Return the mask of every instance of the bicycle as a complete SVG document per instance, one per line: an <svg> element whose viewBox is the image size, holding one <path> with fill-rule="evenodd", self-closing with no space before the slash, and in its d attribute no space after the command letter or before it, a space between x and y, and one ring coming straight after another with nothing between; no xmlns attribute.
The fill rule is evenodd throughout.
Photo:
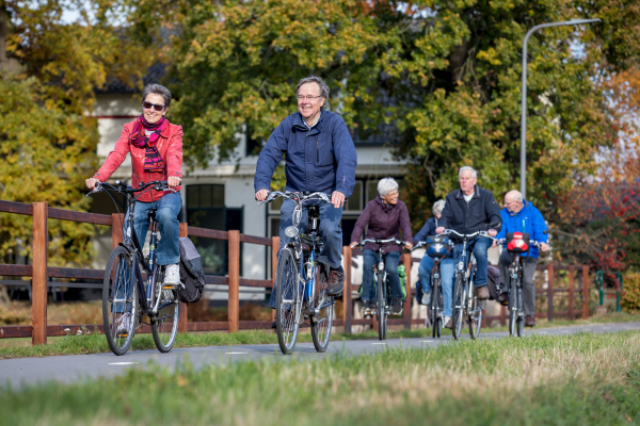
<svg viewBox="0 0 640 426"><path fill-rule="evenodd" d="M308 222L302 225L303 203L307 201L315 201L330 202L330 197L326 194L317 192L313 194L271 191L264 202L271 202L280 197L294 201L296 205L292 215L292 226L285 229L285 235L292 240L279 251L277 259L276 286L276 330L281 351L286 355L292 353L296 343L299 328L307 317L310 321L312 338L315 349L319 352L325 352L329 344L333 324L335 299L327 294L328 286L327 268L317 260L324 243L318 234L320 219L318 205L308 206Z"/></svg>
<svg viewBox="0 0 640 426"><path fill-rule="evenodd" d="M383 249L383 245L387 243L393 243L402 247L406 246L404 242L393 238L384 240L380 239L365 239L351 248L363 247L364 244L369 242L379 245L378 254L379 260L377 265L376 278L376 291L377 295L376 308L376 315L378 323L378 330L379 340L386 340L387 336L387 323L388 317L391 313L391 301L389 288L389 284L385 268Z"/></svg>
<svg viewBox="0 0 640 426"><path fill-rule="evenodd" d="M529 234L516 232L508 234L502 239L496 240L496 244L504 245L508 252L515 257L510 268L509 301L508 307L509 313L509 332L511 336L515 336L522 337L524 328L525 316L522 295L524 282L523 279L523 273L522 258L521 254L529 251L530 246L540 247L540 243L534 240L529 241ZM511 244L511 242L519 239L522 243L518 244Z"/></svg>
<svg viewBox="0 0 640 426"><path fill-rule="evenodd" d="M146 184L141 182L139 188L135 189L118 179L115 186L108 183L99 183L87 196L105 190L110 197L109 190L123 194L127 197L128 211L124 232L124 241L112 251L106 266L103 284L102 301L104 330L109 346L113 353L119 356L123 355L128 351L136 330L144 325L143 316L148 316L155 344L159 351L163 353L169 352L174 345L178 327L179 303L176 286L163 284L163 269L156 262L156 248L158 228L154 210L149 211L151 234L149 257L145 258L142 247L133 228L134 209L137 201L135 194L152 187L157 191L176 191L168 187L167 181L153 181ZM142 275L146 273L146 286Z"/></svg>
<svg viewBox="0 0 640 426"><path fill-rule="evenodd" d="M412 251L421 247L428 246L424 255L432 257L435 261L431 271L431 296L429 306L429 311L425 321L425 327L432 326L432 338L441 337L444 319L444 304L439 267L440 263L448 254L454 245L450 240L446 241L446 237L441 235L427 237L428 240L419 242L412 250Z"/></svg>
<svg viewBox="0 0 640 426"><path fill-rule="evenodd" d="M470 336L474 340L478 338L480 331L483 312L485 305L485 300L480 300L474 294L475 264L475 259L472 254L469 262L465 261L467 257L466 248L468 241L478 236L491 238L486 231L480 231L470 234L462 234L450 229L443 232L444 235L454 235L462 239L463 248L461 261L456 266L454 285L453 302L454 303L452 320L453 334L454 339L458 340L461 337L463 324L466 318L468 323Z"/></svg>

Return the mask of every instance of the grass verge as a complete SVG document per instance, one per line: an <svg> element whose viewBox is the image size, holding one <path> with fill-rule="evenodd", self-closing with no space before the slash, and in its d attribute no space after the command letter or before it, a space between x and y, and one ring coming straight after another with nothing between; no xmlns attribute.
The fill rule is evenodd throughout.
<svg viewBox="0 0 640 426"><path fill-rule="evenodd" d="M583 333L568 337L534 336L522 339L498 339L456 342L430 349L390 349L374 354L353 357L337 356L314 362L296 360L232 362L221 366L210 365L196 370L187 362L177 366L174 371L151 364L116 378L89 380L69 385L53 382L43 385L0 391L0 424L17 425L45 424L49 425L172 424L201 424L261 426L289 424L304 425L405 425L444 424L456 426L534 424L557 425L620 425L640 422L640 331L609 334Z"/></svg>
<svg viewBox="0 0 640 426"><path fill-rule="evenodd" d="M30 339L21 339L21 342L16 339L0 341L0 359L88 354L109 352L110 350L104 336L92 332L78 336L74 335L57 338L49 338L49 344L40 346L30 346ZM224 346L250 344L277 344L277 336L271 330L244 330L237 333L230 334L222 332L198 333L186 333L178 335L175 346L180 348L214 346ZM623 313L616 313L587 320L579 320L575 321L563 320L551 322L539 322L538 328L543 327L555 327L573 325L585 325L599 323L627 322L640 320L640 316ZM420 328L420 329L388 331L388 338L414 338L431 337L431 329ZM378 339L377 331L370 330L366 332L356 334L334 333L331 341L362 340ZM135 335L132 345L131 350L139 350L156 349L151 334ZM310 333L300 333L297 342L307 343L312 341ZM492 332L507 331L507 327L484 328L482 332ZM451 335L451 330L443 329L443 335Z"/></svg>

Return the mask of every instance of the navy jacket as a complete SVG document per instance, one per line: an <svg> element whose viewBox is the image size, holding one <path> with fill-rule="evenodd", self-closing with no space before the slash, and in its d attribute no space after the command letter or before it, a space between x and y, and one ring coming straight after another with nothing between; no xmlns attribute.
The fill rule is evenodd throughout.
<svg viewBox="0 0 640 426"><path fill-rule="evenodd" d="M502 219L500 214L500 210L491 192L481 188L476 185L473 197L468 204L464 198L461 188L452 192L447 195L445 204L439 224L447 229L452 229L463 234L470 234L480 230L488 230L490 224L498 224L493 228L499 231L502 223Z"/></svg>
<svg viewBox="0 0 640 426"><path fill-rule="evenodd" d="M348 197L352 194L355 184L355 171L357 164L357 156L354 144L345 122L338 114L323 109L318 123L310 131L306 126L300 113L294 113L281 122L272 134L259 155L254 182L254 187L256 192L262 189L270 189L272 175L285 153L286 190L293 192L321 192L329 194L336 190Z"/></svg>
<svg viewBox="0 0 640 426"><path fill-rule="evenodd" d="M421 229L414 237L413 244L415 245L422 241L426 240L427 236L435 235L435 230L438 226L438 220L434 217L430 217Z"/></svg>
<svg viewBox="0 0 640 426"><path fill-rule="evenodd" d="M547 229L547 226L540 211L529 202L523 200L524 205L520 212L512 216L508 209L503 209L500 213L503 221L503 225L501 230L498 234L496 238L505 238L507 233L519 232L528 233L533 241L548 243L548 235L544 233ZM528 253L523 253L522 256L539 257L539 249L532 246Z"/></svg>

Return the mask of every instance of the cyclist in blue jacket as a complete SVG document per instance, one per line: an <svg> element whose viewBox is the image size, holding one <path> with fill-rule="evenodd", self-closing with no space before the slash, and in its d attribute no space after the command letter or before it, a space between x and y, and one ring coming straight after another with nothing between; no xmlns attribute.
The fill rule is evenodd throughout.
<svg viewBox="0 0 640 426"><path fill-rule="evenodd" d="M547 243L548 239L546 224L540 211L529 202L525 200L519 191L513 190L505 194L504 202L505 208L500 211L503 225L496 239L505 238L506 233L520 232L529 234L531 240L540 242L542 252L548 249ZM539 254L538 248L531 246L527 253L522 253L523 277L523 301L525 316L525 326L530 327L535 326L535 290L533 279ZM512 263L511 256L505 248L501 253L499 264L503 281L506 285L505 292L500 295L498 300L502 302L508 300L509 267Z"/></svg>

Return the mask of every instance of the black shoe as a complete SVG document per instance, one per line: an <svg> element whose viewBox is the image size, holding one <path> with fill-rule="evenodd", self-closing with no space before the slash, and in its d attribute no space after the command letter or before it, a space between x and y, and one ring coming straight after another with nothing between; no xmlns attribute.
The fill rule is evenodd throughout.
<svg viewBox="0 0 640 426"><path fill-rule="evenodd" d="M277 321L273 321L271 328L274 329L278 328L277 327Z"/></svg>
<svg viewBox="0 0 640 426"><path fill-rule="evenodd" d="M508 292L504 292L499 295L497 301L501 304L506 306L507 304L508 306L509 298L509 294Z"/></svg>
<svg viewBox="0 0 640 426"><path fill-rule="evenodd" d="M331 296L337 296L341 295L343 291L344 277L344 271L341 265L338 269L331 268L329 274L328 279L328 283L327 294Z"/></svg>
<svg viewBox="0 0 640 426"><path fill-rule="evenodd" d="M401 298L393 298L392 301L392 314L397 315L401 315L403 311L402 300Z"/></svg>
<svg viewBox="0 0 640 426"><path fill-rule="evenodd" d="M364 301L363 302L363 312L365 315L369 315L373 312L375 311L375 304L373 300L366 300Z"/></svg>

